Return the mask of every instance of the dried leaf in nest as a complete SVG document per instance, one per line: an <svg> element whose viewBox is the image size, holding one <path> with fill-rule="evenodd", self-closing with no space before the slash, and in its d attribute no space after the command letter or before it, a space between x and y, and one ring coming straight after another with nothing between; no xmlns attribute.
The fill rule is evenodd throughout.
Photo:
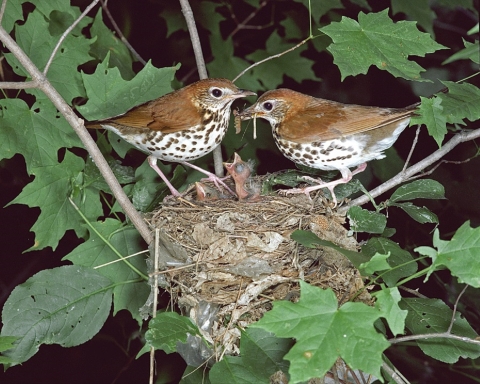
<svg viewBox="0 0 480 384"><path fill-rule="evenodd" d="M246 203L227 199L203 202L195 201L192 192L172 205L164 205L148 218L150 226L160 230L168 258L164 259L162 265L172 267L165 275L166 288L177 303L197 324L206 339L211 341L213 351L230 354L237 354L239 334L235 329L256 321L269 309L273 300L297 300L299 293L298 280L302 279L312 285L333 289L340 303L353 299L371 303L371 299L366 290L356 298L357 293L363 289L363 282L358 271L341 253L329 247L307 248L290 239L290 234L299 229L310 230L322 239L328 240L345 249L356 250L358 245L342 225L344 218L331 214L327 217L325 208L318 198L313 204L304 196L285 197L277 196L262 196L260 201ZM210 311L204 312L205 302Z"/></svg>

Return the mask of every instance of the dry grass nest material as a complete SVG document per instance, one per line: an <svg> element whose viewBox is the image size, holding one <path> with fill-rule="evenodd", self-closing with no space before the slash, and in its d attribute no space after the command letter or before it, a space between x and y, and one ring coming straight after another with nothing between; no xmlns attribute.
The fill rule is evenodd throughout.
<svg viewBox="0 0 480 384"><path fill-rule="evenodd" d="M149 225L160 230L160 237L163 244L160 254L164 277L163 284L181 309L195 321L206 338L223 353L234 354L238 352L239 327L243 328L261 318L263 313L272 308L272 302L276 300L299 300L299 278L312 285L333 290L341 304L352 299L371 304L371 297L365 290L359 295L364 286L359 273L345 256L330 247L306 248L290 238L291 233L299 229L313 231L318 237L350 250L356 250L358 245L343 226L343 218L332 213L326 214L326 208L320 194L311 203L305 195L283 197L278 195L262 196L260 201L248 203L227 199L199 203L193 190L183 198L164 205L147 218ZM210 315L205 314L206 308ZM209 326L204 325L210 320Z"/></svg>

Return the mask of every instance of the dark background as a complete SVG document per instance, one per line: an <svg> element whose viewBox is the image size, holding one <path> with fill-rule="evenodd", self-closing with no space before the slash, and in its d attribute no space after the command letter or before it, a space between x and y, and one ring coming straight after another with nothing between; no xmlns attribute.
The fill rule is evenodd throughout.
<svg viewBox="0 0 480 384"><path fill-rule="evenodd" d="M41 347L39 352L22 366L17 366L0 375L0 383L120 383L147 382L149 371L148 355L134 359L142 345L138 326L124 310L114 317L110 317L100 333L87 343L67 350L56 345ZM306 81L299 84L285 76L283 86L316 96L348 103L389 107L401 107L417 102L419 96L428 96L442 88L438 81L419 86L371 67L367 74L348 78L341 83L340 74L329 52L319 52L309 43L309 48L303 55L315 61L314 70L319 81ZM130 42L144 59L151 59L156 68L183 63L175 78L186 85L198 79L188 32L181 30L166 38L167 28L165 21L160 15L166 10L181 12L179 3L175 1L138 1L119 0L109 2L110 11ZM39 209L31 209L22 205L13 205L0 209L0 231L2 247L0 261L0 308L14 288L38 271L62 265L61 258L82 242L70 230L54 253L49 249L33 252L22 253L33 245L34 235L29 230L38 217ZM475 142L460 145L446 157L449 161L470 160L462 164L443 164L430 176L445 185L447 200L422 202L439 216L441 238L450 238L454 231L468 219L473 227L479 226L480 201L479 197L480 183L477 172L480 166ZM453 53L463 48L462 37L467 38L466 32L478 22L471 12L461 9L437 9L437 18L434 25L437 42L453 49L440 51L418 59L419 64L430 69L428 76L453 81L459 80L479 70L468 61L458 61L442 68L441 63ZM462 366L471 364L461 360L455 367L440 363L425 356L416 347L396 346L387 351L388 356L408 379L416 383L470 382L453 370L461 370L475 376L475 370L464 370ZM275 28L281 30L279 23L284 17L284 12L294 12L308 21L308 15L303 5L290 1L271 1L250 21L250 25L273 25L259 30L242 30L234 35L235 55L241 57L264 47L264 43ZM405 213L390 209L387 226L398 229L392 239L409 251L420 245L431 245L433 225L421 225L408 218ZM27 176L23 156L17 155L11 159L0 162L0 206L4 206L17 196L31 179ZM433 298L440 298L451 305L460 288L447 272L443 272L425 284L412 282L409 287L415 289L420 286L423 294ZM292 163L282 156L271 141L255 151L256 170L260 174L294 167ZM186 365L179 356L157 353L157 369L165 379L160 382L177 383ZM478 292L468 290L462 301L460 309L475 330L480 333L480 315L478 307ZM438 147L423 128L411 161L415 163L433 152ZM387 159L378 162L371 162L360 178L365 185L376 186L380 181L374 176L390 164ZM406 159L416 130L412 127L402 135L394 147L401 159ZM244 20L254 9L241 1L227 2L238 20ZM221 28L224 39L236 26L226 6ZM213 59L209 46L208 31L197 22L207 62ZM336 15L356 19L360 8L345 1L345 9L336 11ZM389 1L371 1L372 11L377 12L390 6ZM257 146L248 133L238 145ZM404 14L390 15L395 21L406 19ZM83 7L89 2L76 0L77 5ZM225 148L225 153L230 154L238 148ZM191 2L195 14L199 2ZM469 81L479 86L479 81L475 78ZM140 70L142 66L137 62L134 70ZM321 19L328 22L330 14ZM210 76L221 77L221 72Z"/></svg>

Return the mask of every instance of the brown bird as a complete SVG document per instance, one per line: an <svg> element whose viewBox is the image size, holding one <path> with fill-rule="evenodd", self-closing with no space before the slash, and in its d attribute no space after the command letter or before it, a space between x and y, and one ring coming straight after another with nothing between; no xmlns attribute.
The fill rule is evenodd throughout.
<svg viewBox="0 0 480 384"><path fill-rule="evenodd" d="M313 97L287 89L279 89L266 92L250 107L238 114L243 121L258 117L268 120L271 124L274 140L284 156L296 163L313 168L324 170L339 170L343 178L326 183L316 179L321 184L282 191L287 194L304 193L308 196L310 192L326 187L331 191L335 206L337 202L333 189L336 185L349 182L352 176L365 170L367 161L385 158L384 151L392 146L400 134L407 126L418 104L398 109L350 105ZM353 172L348 168L357 167Z"/></svg>
<svg viewBox="0 0 480 384"><path fill-rule="evenodd" d="M179 192L175 189L157 165L157 158L163 161L176 162L197 170L207 175L209 180L213 181L218 188L220 184L233 193L217 176L188 162L199 158L214 150L221 142L226 133L230 118L231 105L235 99L255 95L252 91L239 89L230 80L213 78L198 81L152 101L140 105L133 108L121 115L93 122L86 124L87 128L99 129L103 128L112 131L140 150L149 154L148 160L150 165L158 174L169 188L173 196L180 196Z"/></svg>
<svg viewBox="0 0 480 384"><path fill-rule="evenodd" d="M235 152L233 163L223 163L228 173L233 179L235 183L235 188L239 201L258 201L260 197L260 186L250 177L253 171L253 162L249 160L248 162L243 161L239 155Z"/></svg>

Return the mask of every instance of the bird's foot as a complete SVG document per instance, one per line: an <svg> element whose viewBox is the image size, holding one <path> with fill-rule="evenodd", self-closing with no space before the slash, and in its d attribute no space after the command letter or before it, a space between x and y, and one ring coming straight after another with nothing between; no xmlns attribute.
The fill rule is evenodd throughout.
<svg viewBox="0 0 480 384"><path fill-rule="evenodd" d="M227 176L223 178L220 178L212 173L206 174L209 176L206 178L204 178L200 180L202 182L209 181L213 183L220 192L221 193L225 192L222 188L222 187L234 196L237 196L235 192L226 184L222 181L226 179L231 176Z"/></svg>

